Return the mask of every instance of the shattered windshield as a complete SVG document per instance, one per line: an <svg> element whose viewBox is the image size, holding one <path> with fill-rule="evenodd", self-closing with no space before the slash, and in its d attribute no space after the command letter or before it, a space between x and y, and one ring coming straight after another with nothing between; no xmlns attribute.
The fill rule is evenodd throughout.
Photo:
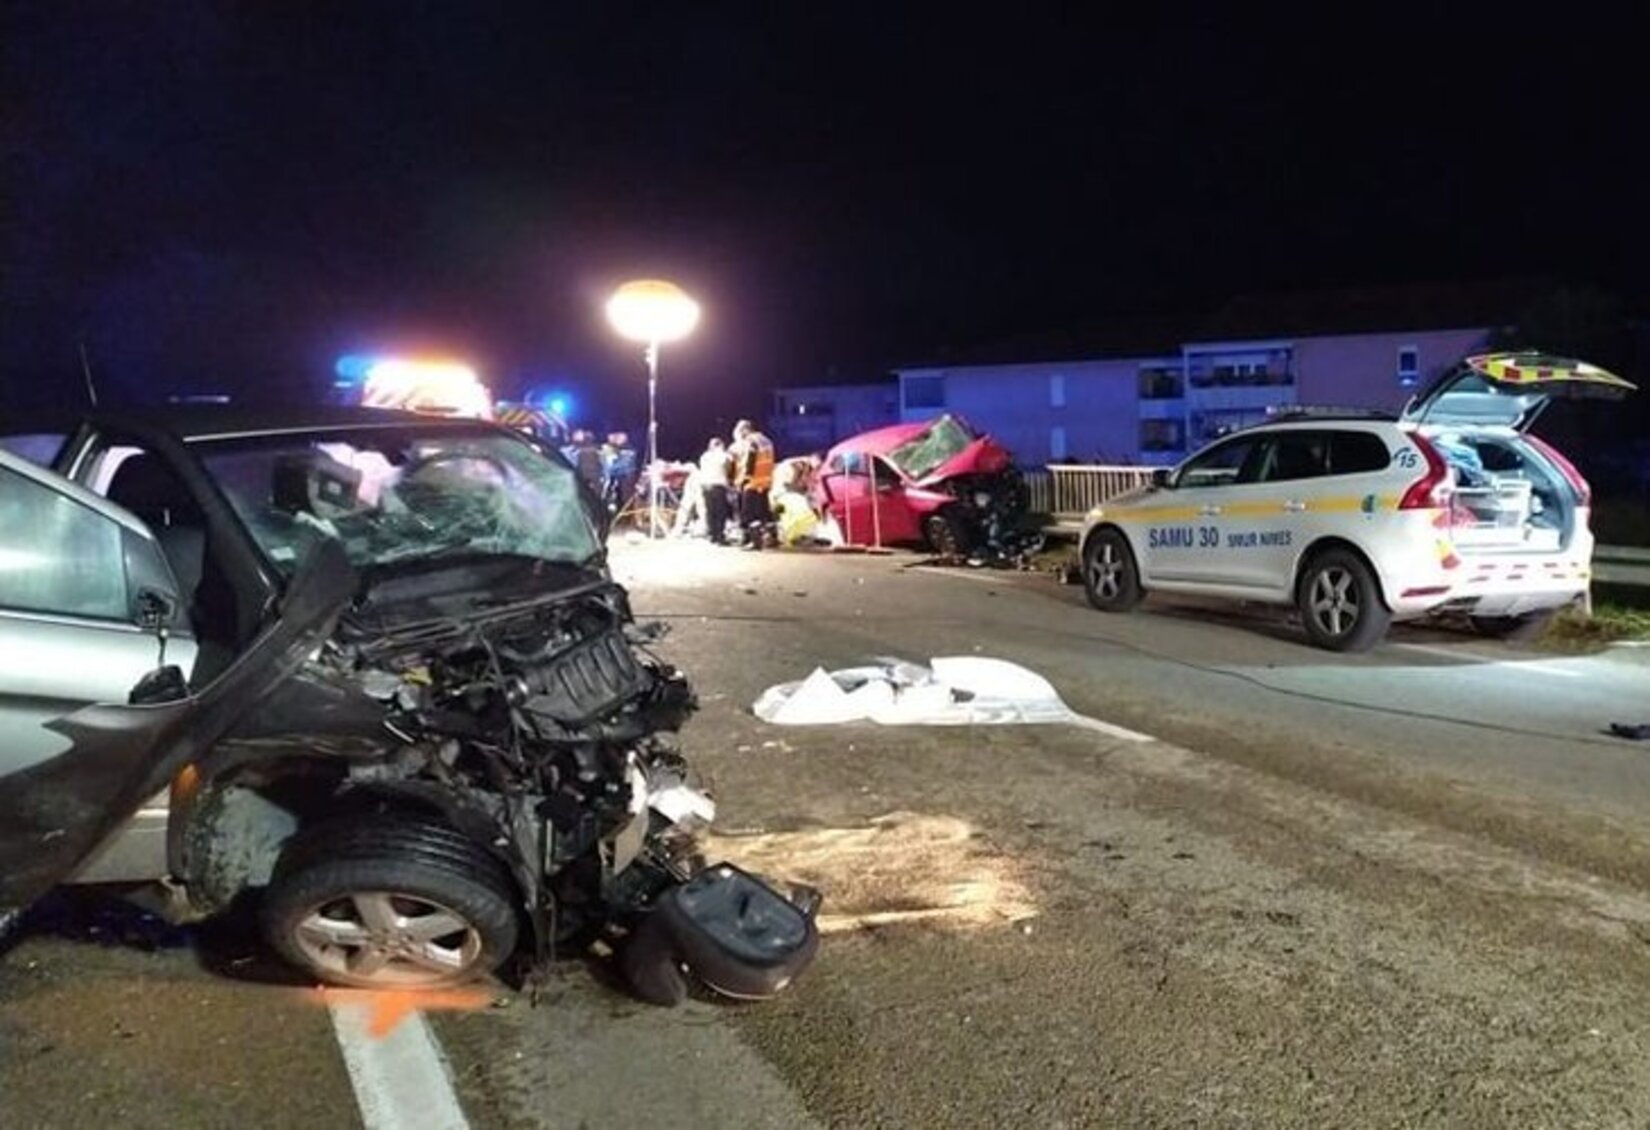
<svg viewBox="0 0 1650 1130"><path fill-rule="evenodd" d="M599 538L582 504L575 471L520 440L490 430L409 427L372 428L203 442L197 449L206 468L269 558L287 574L317 537L337 540L355 568L382 566L436 556L484 554L537 558L557 563L584 564L600 551Z"/></svg>
<svg viewBox="0 0 1650 1130"><path fill-rule="evenodd" d="M976 437L966 424L948 414L941 417L914 438L889 451L888 458L914 480L923 478L963 451Z"/></svg>

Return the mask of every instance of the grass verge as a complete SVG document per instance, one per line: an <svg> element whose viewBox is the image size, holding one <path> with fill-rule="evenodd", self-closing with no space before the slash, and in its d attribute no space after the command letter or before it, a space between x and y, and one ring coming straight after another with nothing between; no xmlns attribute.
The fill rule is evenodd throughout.
<svg viewBox="0 0 1650 1130"><path fill-rule="evenodd" d="M1540 641L1555 646L1573 649L1607 645L1616 642L1650 640L1650 609L1635 607L1609 600L1595 600L1592 616L1588 616L1579 609L1568 609L1556 616Z"/></svg>

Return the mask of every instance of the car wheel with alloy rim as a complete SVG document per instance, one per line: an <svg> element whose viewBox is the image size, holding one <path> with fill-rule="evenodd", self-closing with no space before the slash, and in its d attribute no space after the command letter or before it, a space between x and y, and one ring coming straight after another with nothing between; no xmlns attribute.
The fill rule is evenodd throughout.
<svg viewBox="0 0 1650 1130"><path fill-rule="evenodd" d="M1082 566L1085 590L1090 604L1103 611L1120 612L1135 608L1144 596L1134 556L1125 537L1118 530L1107 528L1096 532L1084 546Z"/></svg>

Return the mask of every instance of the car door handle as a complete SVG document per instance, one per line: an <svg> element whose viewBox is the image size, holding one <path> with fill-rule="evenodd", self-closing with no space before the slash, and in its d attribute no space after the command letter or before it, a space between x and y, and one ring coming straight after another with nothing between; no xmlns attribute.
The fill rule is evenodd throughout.
<svg viewBox="0 0 1650 1130"><path fill-rule="evenodd" d="M1222 511L1221 507L1217 505L1205 505L1198 510L1199 516L1204 517L1210 517L1219 515Z"/></svg>
<svg viewBox="0 0 1650 1130"><path fill-rule="evenodd" d="M1307 509L1307 505L1304 501L1289 500L1283 503L1283 511L1293 513L1303 512Z"/></svg>

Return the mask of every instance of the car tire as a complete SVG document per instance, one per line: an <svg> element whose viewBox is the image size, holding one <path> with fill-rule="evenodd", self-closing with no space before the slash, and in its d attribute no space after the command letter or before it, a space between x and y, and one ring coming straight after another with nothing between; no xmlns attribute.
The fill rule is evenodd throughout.
<svg viewBox="0 0 1650 1130"><path fill-rule="evenodd" d="M1552 622L1557 613L1558 609L1546 609L1517 616L1470 616L1469 620L1475 632L1483 636L1514 642L1530 642L1539 637Z"/></svg>
<svg viewBox="0 0 1650 1130"><path fill-rule="evenodd" d="M1391 622L1391 614L1385 605L1374 573L1362 558L1347 549L1330 549L1312 557L1302 572L1297 589L1297 604L1307 635L1315 645L1331 650L1347 652L1367 651L1385 637Z"/></svg>
<svg viewBox="0 0 1650 1130"><path fill-rule="evenodd" d="M936 555L947 558L962 558L969 549L969 540L961 522L954 514L944 511L940 511L929 516L923 523L923 532L928 546Z"/></svg>
<svg viewBox="0 0 1650 1130"><path fill-rule="evenodd" d="M503 865L466 835L436 820L395 816L378 816L318 826L300 834L286 848L262 900L261 923L265 939L286 961L323 982L354 987L420 989L463 983L492 973L514 953L520 928L516 890Z"/></svg>
<svg viewBox="0 0 1650 1130"><path fill-rule="evenodd" d="M1083 547L1082 575L1087 598L1094 608L1109 612L1124 612L1135 608L1144 597L1137 564L1127 540L1121 532L1108 528L1096 532Z"/></svg>

